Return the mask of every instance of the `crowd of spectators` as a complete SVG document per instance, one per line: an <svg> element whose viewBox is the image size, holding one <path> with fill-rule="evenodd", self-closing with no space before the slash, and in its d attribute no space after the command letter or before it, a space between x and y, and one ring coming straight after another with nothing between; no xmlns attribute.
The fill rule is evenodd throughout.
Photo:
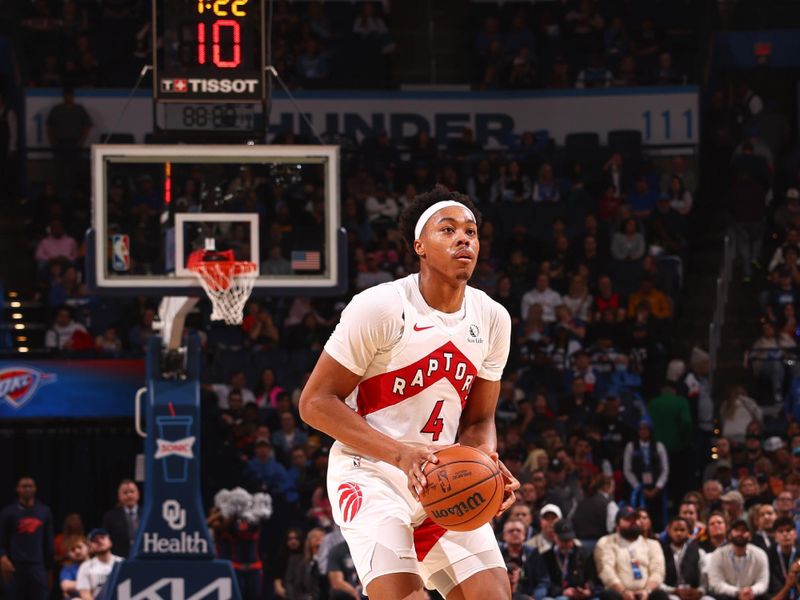
<svg viewBox="0 0 800 600"><path fill-rule="evenodd" d="M32 87L130 87L143 65L152 63L151 2L139 0L121 0L111 3L92 0L67 0L63 2L40 0L18 8L20 59L25 85ZM283 0L273 4L271 62L286 84L294 89L328 87L386 87L391 84L391 56L395 49L381 2L325 3L320 1L293 3Z"/></svg>
<svg viewBox="0 0 800 600"><path fill-rule="evenodd" d="M648 85L680 85L692 80L692 63L697 44L699 27L703 13L687 2L663 2L645 5L591 0L580 0L573 2L512 3L472 3L472 17L476 31L473 44L474 67L473 82L477 89L590 88Z"/></svg>

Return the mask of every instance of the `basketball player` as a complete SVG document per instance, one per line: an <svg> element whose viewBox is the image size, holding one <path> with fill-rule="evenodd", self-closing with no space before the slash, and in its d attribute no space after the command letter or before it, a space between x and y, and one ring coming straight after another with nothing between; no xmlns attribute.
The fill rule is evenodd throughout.
<svg viewBox="0 0 800 600"><path fill-rule="evenodd" d="M511 324L508 312L482 292L467 286L478 256L480 216L469 198L438 185L433 191L417 196L401 213L400 228L405 240L420 259L420 273L370 288L354 297L343 313L300 397L300 413L305 422L337 439L329 456L328 489L336 523L341 527L361 581L371 600L417 599L426 597L423 587L434 588L446 599L510 599L511 595L504 561L489 523L468 533L447 531L427 519L418 498L427 481L422 471L426 462L438 463L434 450L456 443L479 448L496 459L506 482L500 513L512 505L519 484L497 458L494 416L502 374L509 351Z"/></svg>

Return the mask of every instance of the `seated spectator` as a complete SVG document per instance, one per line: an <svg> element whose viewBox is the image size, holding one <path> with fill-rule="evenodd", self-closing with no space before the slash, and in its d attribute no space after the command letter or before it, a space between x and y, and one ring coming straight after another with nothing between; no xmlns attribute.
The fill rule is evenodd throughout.
<svg viewBox="0 0 800 600"><path fill-rule="evenodd" d="M95 348L101 355L119 356L122 352L122 341L118 336L116 327L112 326L108 326L102 334L98 335L95 339Z"/></svg>
<svg viewBox="0 0 800 600"><path fill-rule="evenodd" d="M235 371L231 376L228 384L212 384L211 389L217 396L220 409L228 409L228 398L231 390L238 390L241 394L243 404L256 403L256 398L252 391L248 388L245 373L244 371Z"/></svg>
<svg viewBox="0 0 800 600"><path fill-rule="evenodd" d="M471 199L476 205L481 207L486 206L494 200L492 190L494 183L494 179L492 175L490 162L486 159L480 159L475 168L475 173L467 181L466 191ZM485 239L482 231L481 240Z"/></svg>
<svg viewBox="0 0 800 600"><path fill-rule="evenodd" d="M379 229L384 230L391 227L395 228L400 209L396 200L393 196L388 194L386 187L382 183L375 186L374 193L368 195L364 204L365 209L368 221L374 229Z"/></svg>
<svg viewBox="0 0 800 600"><path fill-rule="evenodd" d="M497 41L502 44L504 40L504 36L500 29L500 25L498 19L494 17L487 17L483 22L481 30L477 33L473 44L473 48L479 56L485 56L488 52L490 45L493 41Z"/></svg>
<svg viewBox="0 0 800 600"><path fill-rule="evenodd" d="M533 193L532 198L535 203L544 202L558 202L560 198L559 184L554 175L552 166L547 163L543 163L539 169L537 177L533 187Z"/></svg>
<svg viewBox="0 0 800 600"><path fill-rule="evenodd" d="M570 280L569 292L562 298L564 305L566 305L574 316L584 322L589 322L592 317L591 309L593 304L593 296L589 293L586 280L578 276L573 276Z"/></svg>
<svg viewBox="0 0 800 600"><path fill-rule="evenodd" d="M92 600L98 597L115 564L124 560L122 557L112 554L112 543L108 532L104 529L93 529L87 536L91 558L83 562L79 567L76 578L76 588L82 600Z"/></svg>
<svg viewBox="0 0 800 600"><path fill-rule="evenodd" d="M797 542L797 532L794 520L790 517L779 517L774 524L774 530L775 542L767 552L770 574L769 592L773 595L778 594L785 584L787 576L800 555L800 546Z"/></svg>
<svg viewBox="0 0 800 600"><path fill-rule="evenodd" d="M267 309L262 308L258 308L257 313L251 323L250 327L246 332L254 350L267 350L277 348L280 341L280 332L278 328L274 323L272 315Z"/></svg>
<svg viewBox="0 0 800 600"><path fill-rule="evenodd" d="M508 76L507 87L510 89L522 90L536 87L537 76L534 63L530 56L527 48L523 48L518 55L514 57L511 63L511 69Z"/></svg>
<svg viewBox="0 0 800 600"><path fill-rule="evenodd" d="M619 63L616 73L611 82L614 87L635 87L640 85L641 78L636 58L631 55L625 55Z"/></svg>
<svg viewBox="0 0 800 600"><path fill-rule="evenodd" d="M132 351L138 354L145 354L149 339L155 335L153 325L156 315L156 310L147 306L142 313L139 322L130 329L128 336L128 342Z"/></svg>
<svg viewBox="0 0 800 600"><path fill-rule="evenodd" d="M525 545L526 526L520 520L507 520L503 527L502 539L499 545L505 563L517 563L521 570L518 588L520 592L541 600L546 596L549 583L546 570L540 554L536 549Z"/></svg>
<svg viewBox="0 0 800 600"><path fill-rule="evenodd" d="M555 544L541 556L547 572L550 583L547 596L552 598L565 597L577 600L587 600L593 596L595 584L593 558L590 552L576 544L576 533L569 520L560 520L554 526Z"/></svg>
<svg viewBox="0 0 800 600"><path fill-rule="evenodd" d="M733 523L739 520L744 520L746 516L745 509L745 500L743 494L736 490L731 490L722 495L720 499L722 504L722 509L727 523ZM729 536L731 528L727 529ZM748 542L749 540L749 529L748 531Z"/></svg>
<svg viewBox="0 0 800 600"><path fill-rule="evenodd" d="M707 521L706 533L698 540L701 549L708 554L712 553L718 548L727 542L727 521L725 515L721 512L716 511L710 514Z"/></svg>
<svg viewBox="0 0 800 600"><path fill-rule="evenodd" d="M551 459L547 470L547 492L543 500L548 504L557 506L561 510L561 514L568 517L572 515L583 495L583 491L577 478L567 473L568 465L557 456ZM548 541L552 544L555 540L551 537Z"/></svg>
<svg viewBox="0 0 800 600"><path fill-rule="evenodd" d="M49 261L61 258L74 262L78 257L78 247L75 239L66 233L62 221L53 218L48 229L48 235L38 242L36 249L35 256L39 269L43 268Z"/></svg>
<svg viewBox="0 0 800 600"><path fill-rule="evenodd" d="M522 172L518 161L513 160L506 164L499 165L498 178L492 183L491 201L522 202L531 199L532 187L530 178Z"/></svg>
<svg viewBox="0 0 800 600"><path fill-rule="evenodd" d="M532 51L536 48L534 36L528 26L524 13L518 13L512 18L510 31L505 36L505 50L508 55L513 56L518 54L522 48Z"/></svg>
<svg viewBox="0 0 800 600"><path fill-rule="evenodd" d="M285 412L280 414L280 429L273 434L272 438L272 442L279 455L288 459L291 453L292 448L304 446L308 440L308 433L297 428L297 424L294 415L290 412Z"/></svg>
<svg viewBox="0 0 800 600"><path fill-rule="evenodd" d="M598 285L597 283L598 292L594 299L594 308L593 321L597 322L601 321L603 313L607 310L612 310L616 320L623 320L625 317L625 309L621 306L621 302L619 294L613 290L613 286L611 278L607 275L603 275L598 278Z"/></svg>
<svg viewBox="0 0 800 600"><path fill-rule="evenodd" d="M318 84L326 80L329 74L328 60L326 54L320 47L316 39L311 37L306 40L304 51L296 57L295 64L295 69L297 74L307 85L312 84Z"/></svg>
<svg viewBox="0 0 800 600"><path fill-rule="evenodd" d="M547 79L545 87L549 89L568 89L573 87L573 83L570 71L570 65L568 60L562 55L558 55L552 63L551 71Z"/></svg>
<svg viewBox="0 0 800 600"><path fill-rule="evenodd" d="M651 189L648 179L644 177L640 177L636 181L633 189L628 196L628 204L634 216L642 219L650 215L655 208L657 202L660 196L659 190Z"/></svg>
<svg viewBox="0 0 800 600"><path fill-rule="evenodd" d="M252 493L259 492L267 492L275 499L284 499L291 502L297 499L297 492L290 486L286 469L274 458L272 445L268 438L258 438L255 443L255 456L246 463L242 476L242 480L246 489Z"/></svg>
<svg viewBox="0 0 800 600"><path fill-rule="evenodd" d="M655 84L660 85L677 85L685 83L686 78L674 65L672 55L668 52L663 52L659 55L658 62L658 67Z"/></svg>
<svg viewBox="0 0 800 600"><path fill-rule="evenodd" d="M763 422L762 408L751 398L746 395L746 391L743 386L736 385L732 387L719 409L722 435L729 440L736 443L744 443L747 426L753 421Z"/></svg>
<svg viewBox="0 0 800 600"><path fill-rule="evenodd" d="M638 230L636 219L630 218L623 222L622 226L618 232L614 233L611 244L611 255L615 260L629 262L639 262L645 254L646 248L644 237Z"/></svg>
<svg viewBox="0 0 800 600"><path fill-rule="evenodd" d="M618 506L614 501L615 483L613 477L603 474L595 475L589 488L589 494L578 505L572 518L578 538L582 540L596 540L606 535L613 530Z"/></svg>
<svg viewBox="0 0 800 600"><path fill-rule="evenodd" d="M708 567L709 592L717 598L732 599L748 598L753 599L765 598L769 585L769 568L767 556L764 551L750 543L751 533L746 521L738 519L731 523L729 538L730 543L720 547L709 556Z"/></svg>
<svg viewBox="0 0 800 600"><path fill-rule="evenodd" d="M394 45L391 40L388 28L384 20L380 15L376 15L374 3L370 2L365 2L361 4L361 11L354 21L352 31L359 38L366 41L375 41L380 47L381 52L385 54L393 51Z"/></svg>
<svg viewBox="0 0 800 600"><path fill-rule="evenodd" d="M687 234L685 218L672 208L669 197L661 196L657 201L655 209L649 216L646 221L649 241L653 252L660 251L667 254L682 255L687 249L686 233Z"/></svg>
<svg viewBox="0 0 800 600"><path fill-rule="evenodd" d="M556 319L555 308L563 302L561 295L557 292L550 288L550 278L544 274L540 274L537 278L535 288L528 291L522 296L520 314L527 318L530 308L535 304L540 304L543 310L542 318L545 323L553 323Z"/></svg>
<svg viewBox="0 0 800 600"><path fill-rule="evenodd" d="M652 316L657 319L669 319L672 315L672 310L670 302L666 295L655 287L652 277L648 275L644 275L641 279L639 289L630 296L627 311L628 317L634 317L639 306L643 302L647 302Z"/></svg>
<svg viewBox="0 0 800 600"><path fill-rule="evenodd" d="M668 600L667 593L659 589L665 577L665 564L663 552L659 543L643 537L637 511L629 507L622 507L617 515L616 532L602 537L595 548L594 557L600 581L604 589L599 595L600 600L617 600L634 597L642 593L652 600Z"/></svg>
<svg viewBox="0 0 800 600"><path fill-rule="evenodd" d="M560 507L552 503L548 503L541 508L539 512L539 532L530 539L525 545L531 548L535 548L541 555L552 548L556 539L554 525L562 519L562 512Z"/></svg>
<svg viewBox="0 0 800 600"><path fill-rule="evenodd" d="M686 216L690 214L693 204L693 198L691 192L687 189L681 177L675 175L671 178L667 192L671 208L681 215Z"/></svg>
<svg viewBox="0 0 800 600"><path fill-rule="evenodd" d="M64 599L80 597L77 587L77 575L80 565L89 558L89 547L85 538L81 537L66 538L64 545L67 550L67 555L68 561L62 568L59 575L59 579L61 592Z"/></svg>
<svg viewBox="0 0 800 600"><path fill-rule="evenodd" d="M331 549L327 557L327 574L332 600L346 600L363 597L363 590L353 562L348 544L343 541Z"/></svg>
<svg viewBox="0 0 800 600"><path fill-rule="evenodd" d="M289 349L306 349L316 352L321 351L324 344L327 340L329 332L320 322L315 313L310 312L304 316L300 324L287 328L285 339L285 347Z"/></svg>
<svg viewBox="0 0 800 600"><path fill-rule="evenodd" d="M777 517L774 509L771 504L762 504L754 505L755 513L751 520L753 524L750 528L754 531L753 536L752 543L767 552L775 543L772 535L773 531L774 523Z"/></svg>
<svg viewBox="0 0 800 600"><path fill-rule="evenodd" d="M796 342L784 333L779 333L774 323L766 319L762 325L762 336L756 340L748 354L747 360L752 368L754 375L768 384L771 394L770 400L776 405L782 405L784 393L784 382L787 372L787 361L796 359Z"/></svg>
<svg viewBox="0 0 800 600"><path fill-rule="evenodd" d="M84 326L74 321L71 310L67 306L63 306L57 309L55 320L52 328L47 331L45 338L45 347L52 350L67 350L74 351L87 349L84 338L92 339ZM89 346L90 348L93 344L93 339Z"/></svg>
<svg viewBox="0 0 800 600"><path fill-rule="evenodd" d="M611 155L603 167L602 189L606 190L613 185L619 196L626 197L632 185L632 177L630 171L621 154L617 152Z"/></svg>
<svg viewBox="0 0 800 600"><path fill-rule="evenodd" d="M588 65L578 73L575 84L575 88L601 88L610 87L612 80L612 72L605 66L602 54L595 52L591 55Z"/></svg>
<svg viewBox="0 0 800 600"><path fill-rule="evenodd" d="M624 200L620 194L618 189L612 184L608 184L603 194L600 198L598 205L598 217L605 222L612 222L616 217L620 208L624 205Z"/></svg>
<svg viewBox="0 0 800 600"><path fill-rule="evenodd" d="M689 598L699 598L705 595L702 574L704 563L704 553L690 538L688 525L684 519L676 517L669 522L667 529L667 539L662 542L665 565L665 577L660 589L670 595L670 600L680 600L685 596Z"/></svg>

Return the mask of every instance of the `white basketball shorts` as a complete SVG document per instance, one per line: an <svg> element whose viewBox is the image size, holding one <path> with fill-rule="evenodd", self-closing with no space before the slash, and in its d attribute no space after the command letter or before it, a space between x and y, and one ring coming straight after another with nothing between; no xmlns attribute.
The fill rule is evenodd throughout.
<svg viewBox="0 0 800 600"><path fill-rule="evenodd" d="M490 524L468 532L448 531L429 520L420 503L414 499L407 487L407 477L402 471L389 464L353 454L337 441L332 447L329 458L327 485L335 522L339 525L348 544L355 567L365 591L370 582L377 577L392 573L417 573L427 588L432 589L441 578L431 578L435 574L447 568L456 586L481 570L506 567ZM438 590L446 596L450 590ZM386 554L379 545L391 551ZM480 555L480 563L473 559Z"/></svg>

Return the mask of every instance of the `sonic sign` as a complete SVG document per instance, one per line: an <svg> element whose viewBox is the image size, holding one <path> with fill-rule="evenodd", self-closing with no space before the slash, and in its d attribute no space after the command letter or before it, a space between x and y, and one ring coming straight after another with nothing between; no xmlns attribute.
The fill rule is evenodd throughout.
<svg viewBox="0 0 800 600"><path fill-rule="evenodd" d="M132 398L144 376L144 362L140 360L102 360L62 361L48 360L21 363L16 361L0 361L0 418L66 418L127 417L133 414Z"/></svg>

